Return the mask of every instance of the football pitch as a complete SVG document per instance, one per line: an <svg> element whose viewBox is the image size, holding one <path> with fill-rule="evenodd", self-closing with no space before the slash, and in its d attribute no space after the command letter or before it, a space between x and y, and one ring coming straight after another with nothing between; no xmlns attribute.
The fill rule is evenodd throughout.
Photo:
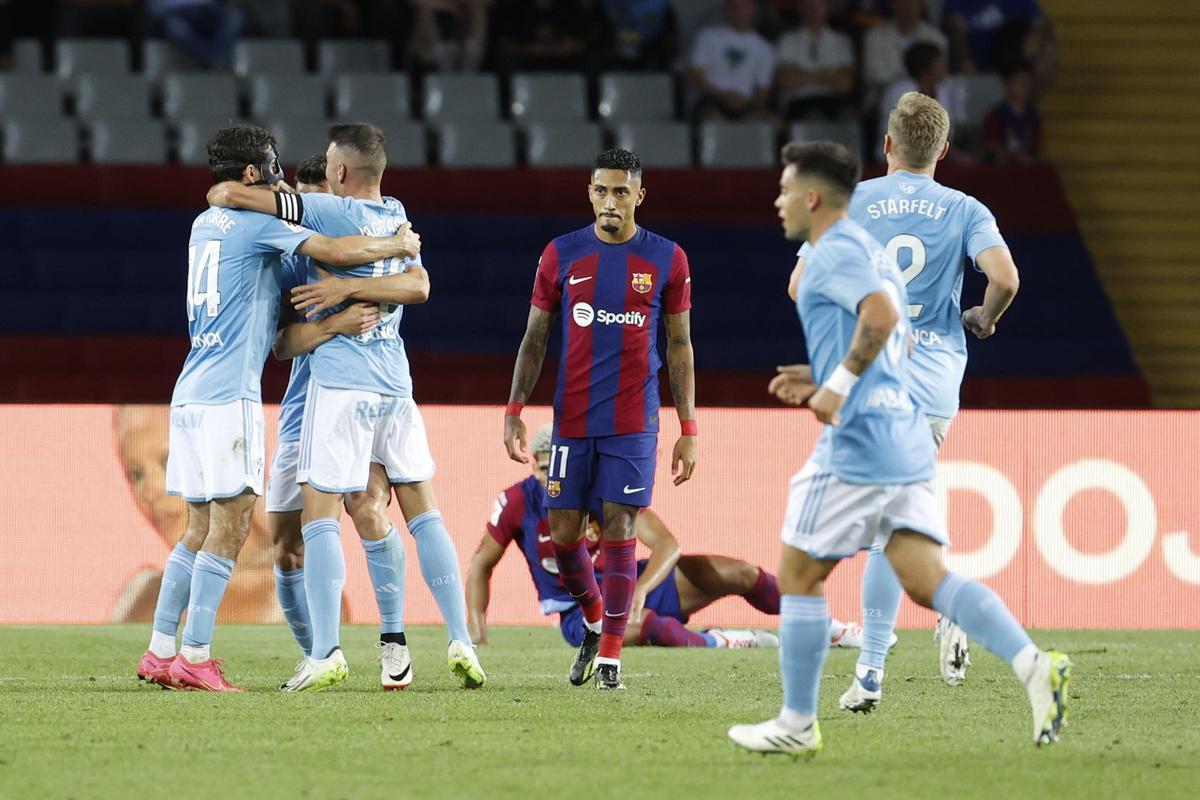
<svg viewBox="0 0 1200 800"><path fill-rule="evenodd" d="M1200 632L1040 631L1037 641L1070 652L1075 661L1070 724L1058 746L1035 749L1024 691L1003 663L976 647L967 683L951 690L936 675L936 652L926 631L903 631L888 668L884 703L873 716L852 716L835 708L852 672L855 651L832 651L821 688L823 751L810 761L740 752L724 736L730 723L762 720L778 711L777 651L628 649L624 659L625 693L570 687L564 677L573 655L554 629L494 628L481 654L491 682L478 692L460 690L445 666L442 629L410 629L416 681L406 693L379 691L373 627L346 627L342 641L353 671L348 684L317 695L283 695L275 689L291 672L297 653L285 626L219 626L215 644L230 677L248 690L241 696L175 692L139 685L132 673L148 636L145 624L83 627L0 627L0 798L237 797L241 798L645 798L758 797L1145 798L1194 797L1200 782Z"/></svg>

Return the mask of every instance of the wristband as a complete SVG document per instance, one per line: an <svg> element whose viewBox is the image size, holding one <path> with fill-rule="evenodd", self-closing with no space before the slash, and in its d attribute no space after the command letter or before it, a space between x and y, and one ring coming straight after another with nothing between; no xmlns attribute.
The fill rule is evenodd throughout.
<svg viewBox="0 0 1200 800"><path fill-rule="evenodd" d="M282 192L275 192L276 206L276 216L283 221L297 225L301 223L303 216L303 202L302 195Z"/></svg>
<svg viewBox="0 0 1200 800"><path fill-rule="evenodd" d="M694 419L689 419L687 420L680 420L680 427L681 435L686 436L698 436L698 422Z"/></svg>
<svg viewBox="0 0 1200 800"><path fill-rule="evenodd" d="M515 402L509 402L506 407L505 416L519 417L524 407L523 403Z"/></svg>
<svg viewBox="0 0 1200 800"><path fill-rule="evenodd" d="M853 387L859 380L860 376L855 375L847 369L844 365L839 363L832 374L824 383L822 387L844 397L848 396Z"/></svg>

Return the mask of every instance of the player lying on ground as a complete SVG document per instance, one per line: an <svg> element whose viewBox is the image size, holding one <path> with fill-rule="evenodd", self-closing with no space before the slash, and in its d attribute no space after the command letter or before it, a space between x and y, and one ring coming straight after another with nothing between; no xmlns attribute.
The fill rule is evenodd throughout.
<svg viewBox="0 0 1200 800"><path fill-rule="evenodd" d="M858 162L845 148L827 141L784 147L784 168L776 205L789 240L806 239L814 245L798 285L797 302L812 373L777 375L769 388L785 401L808 404L825 427L806 466L792 478L782 535L784 543L779 579L782 596L780 640L784 703L779 716L756 725L734 725L727 735L740 746L759 752L813 753L823 745L816 714L821 674L828 650L825 580L840 561L874 545L881 546L906 593L921 606L937 610L1010 665L1026 689L1033 713L1033 740L1040 745L1056 742L1062 727L1071 662L1064 654L1040 651L994 591L945 569L941 552L947 542L932 485L936 452L925 418L909 394L906 381L908 351L907 294L897 264L865 230L846 216L846 208L859 176Z"/></svg>
<svg viewBox="0 0 1200 800"><path fill-rule="evenodd" d="M649 559L638 561L638 576L623 644L677 647L744 647L777 646L777 637L762 631L711 628L699 633L685 627L690 616L725 596L741 596L754 608L771 615L779 614L779 595L774 576L754 565L733 558L711 555L682 555L678 541L657 515L647 508L640 513L634 526L638 539L652 551ZM491 576L510 543L516 543L526 561L543 614L559 614L559 626L565 640L574 647L581 646L585 630L582 609L566 590L558 575L544 499L553 429L547 424L535 434L530 444L534 461L534 475L506 489L498 498L484 535L472 560L467 579L467 600L472 637L478 645L486 642ZM830 630L831 646L859 647L861 627L832 620ZM603 570L598 523L593 521L585 540L600 581Z"/></svg>
<svg viewBox="0 0 1200 800"><path fill-rule="evenodd" d="M346 238L333 239L273 218L212 207L194 220L190 235L186 305L192 346L173 392L167 479L168 493L183 496L189 507L189 527L167 560L156 608L151 644L137 666L137 677L168 687L184 687L214 691L241 691L225 679L220 662L210 657L210 648L216 617L237 557L250 531L250 512L263 487L264 459L261 372L278 324L280 256L299 253L338 267L402 255L406 246L404 236L366 237L350 230ZM274 137L262 128L244 125L221 129L208 144L209 163L214 182L231 181L274 206L277 196L268 190L282 179ZM182 649L176 654L176 635L183 608L189 609Z"/></svg>

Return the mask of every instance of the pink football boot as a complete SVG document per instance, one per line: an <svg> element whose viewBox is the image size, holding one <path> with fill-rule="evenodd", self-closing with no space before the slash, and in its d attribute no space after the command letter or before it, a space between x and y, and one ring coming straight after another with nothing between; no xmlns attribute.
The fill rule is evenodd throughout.
<svg viewBox="0 0 1200 800"><path fill-rule="evenodd" d="M177 657L162 658L147 650L137 665L136 673L139 680L158 685L165 689L172 689L179 688L170 676L170 668Z"/></svg>
<svg viewBox="0 0 1200 800"><path fill-rule="evenodd" d="M194 665L181 656L175 658L170 667L169 676L179 687L204 691L219 692L243 692L243 688L233 685L224 677L221 660L211 658Z"/></svg>

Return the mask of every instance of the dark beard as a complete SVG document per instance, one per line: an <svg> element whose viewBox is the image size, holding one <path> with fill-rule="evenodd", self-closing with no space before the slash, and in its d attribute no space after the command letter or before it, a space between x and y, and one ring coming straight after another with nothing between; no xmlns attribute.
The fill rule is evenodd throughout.
<svg viewBox="0 0 1200 800"><path fill-rule="evenodd" d="M614 234L620 230L620 226L616 224L612 223L601 223L600 228L605 232L612 234Z"/></svg>

